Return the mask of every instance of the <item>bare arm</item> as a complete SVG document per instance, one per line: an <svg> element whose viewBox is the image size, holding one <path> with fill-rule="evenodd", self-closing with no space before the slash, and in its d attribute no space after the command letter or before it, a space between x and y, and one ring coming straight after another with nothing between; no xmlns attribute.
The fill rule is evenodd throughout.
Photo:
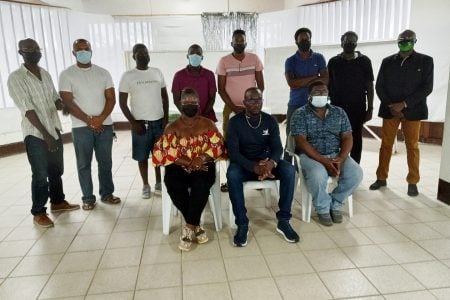
<svg viewBox="0 0 450 300"><path fill-rule="evenodd" d="M265 87L264 82L263 72L261 71L256 71L255 74L255 78L257 85L258 89L260 89L262 93L263 92Z"/></svg>
<svg viewBox="0 0 450 300"><path fill-rule="evenodd" d="M70 114L84 122L89 125L90 125L91 121L90 117L79 108L79 107L74 101L73 93L69 92L60 91L60 95L65 107L66 107Z"/></svg>
<svg viewBox="0 0 450 300"><path fill-rule="evenodd" d="M44 140L47 144L49 152L50 151L54 151L58 149L58 147L56 143L56 139L52 136L51 136L47 130L42 124L35 111L33 110L28 110L25 114L25 116L30 122L34 127L36 127L43 136Z"/></svg>
<svg viewBox="0 0 450 300"><path fill-rule="evenodd" d="M169 109L169 102L168 95L166 87L162 88L161 89L161 94L163 109L164 114L163 121L163 129L167 125L169 117L168 111Z"/></svg>
<svg viewBox="0 0 450 300"><path fill-rule="evenodd" d="M216 92L214 90L210 90L208 94L208 102L206 106L204 111L205 113L209 113L209 112L213 111L213 107L215 102Z"/></svg>
<svg viewBox="0 0 450 300"><path fill-rule="evenodd" d="M317 75L308 76L300 77L296 77L293 73L289 72L285 74L285 76L288 86L292 89L297 89L307 87L310 83L319 78L319 76Z"/></svg>
<svg viewBox="0 0 450 300"><path fill-rule="evenodd" d="M174 103L179 111L180 113L181 111L181 96L180 92L174 92L172 93L173 97Z"/></svg>
<svg viewBox="0 0 450 300"><path fill-rule="evenodd" d="M218 92L222 99L225 103L227 105L236 113L242 110L242 108L235 106L231 99L226 91L225 87L226 83L226 76L222 75L218 75Z"/></svg>

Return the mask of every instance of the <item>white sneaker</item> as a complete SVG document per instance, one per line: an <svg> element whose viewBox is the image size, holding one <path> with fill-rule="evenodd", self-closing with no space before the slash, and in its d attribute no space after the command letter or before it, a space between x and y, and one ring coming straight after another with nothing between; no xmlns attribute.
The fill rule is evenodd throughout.
<svg viewBox="0 0 450 300"><path fill-rule="evenodd" d="M151 189L150 185L144 185L142 191L142 198L145 199L149 199L151 196Z"/></svg>

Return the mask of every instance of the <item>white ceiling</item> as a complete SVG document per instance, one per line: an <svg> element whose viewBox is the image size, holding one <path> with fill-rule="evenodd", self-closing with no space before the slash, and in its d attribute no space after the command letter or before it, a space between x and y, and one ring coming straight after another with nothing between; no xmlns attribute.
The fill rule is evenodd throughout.
<svg viewBox="0 0 450 300"><path fill-rule="evenodd" d="M44 2L50 5L65 7L83 12L116 15L175 15L200 14L203 12L227 12L231 11L252 12L261 12L276 11L290 8L302 5L322 2L326 2L329 0L27 0L23 0L23 2L36 3L40 3Z"/></svg>

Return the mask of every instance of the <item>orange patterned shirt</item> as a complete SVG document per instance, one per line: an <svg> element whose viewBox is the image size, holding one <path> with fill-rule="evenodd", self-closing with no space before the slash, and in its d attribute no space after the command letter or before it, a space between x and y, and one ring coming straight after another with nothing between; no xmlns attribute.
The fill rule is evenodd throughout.
<svg viewBox="0 0 450 300"><path fill-rule="evenodd" d="M170 165L183 156L193 159L203 154L209 155L213 160L226 158L226 150L221 133L213 130L197 136L185 137L180 138L173 134L166 134L161 136L159 140L155 143L152 157L152 161L155 166L163 166Z"/></svg>

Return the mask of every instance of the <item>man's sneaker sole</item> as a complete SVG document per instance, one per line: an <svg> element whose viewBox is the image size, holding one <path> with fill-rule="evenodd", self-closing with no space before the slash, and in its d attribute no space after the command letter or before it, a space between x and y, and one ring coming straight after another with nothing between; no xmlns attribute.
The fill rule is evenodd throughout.
<svg viewBox="0 0 450 300"><path fill-rule="evenodd" d="M295 243L299 241L293 240L288 239L283 231L278 228L277 229L276 228L277 232L281 234L287 242L291 243Z"/></svg>
<svg viewBox="0 0 450 300"><path fill-rule="evenodd" d="M249 231L247 231L247 238L246 242L242 244L238 244L234 243L234 242L233 240L233 245L236 247L243 247L247 246L248 242L248 237Z"/></svg>

